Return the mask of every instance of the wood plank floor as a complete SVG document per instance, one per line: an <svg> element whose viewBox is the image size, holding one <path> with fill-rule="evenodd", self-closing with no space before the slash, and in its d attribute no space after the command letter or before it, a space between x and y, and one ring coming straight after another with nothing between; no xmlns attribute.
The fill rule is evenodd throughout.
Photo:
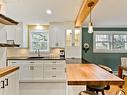
<svg viewBox="0 0 127 95"><path fill-rule="evenodd" d="M124 95L127 95L127 77L123 80L125 80L125 86L124 84L122 88L120 88L117 86L111 86L110 90L105 91L105 94L108 95L116 95L116 92L120 89L124 90L126 94ZM101 93L98 94L101 95Z"/></svg>

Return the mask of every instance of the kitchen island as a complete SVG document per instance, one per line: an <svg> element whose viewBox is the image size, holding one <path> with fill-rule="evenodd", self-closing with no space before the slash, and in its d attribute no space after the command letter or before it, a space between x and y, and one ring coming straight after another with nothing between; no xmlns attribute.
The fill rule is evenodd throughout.
<svg viewBox="0 0 127 95"><path fill-rule="evenodd" d="M94 64L67 64L67 77L68 85L94 85L92 84L97 85L122 85L124 84L124 80L118 77L113 74L110 73L105 70Z"/></svg>

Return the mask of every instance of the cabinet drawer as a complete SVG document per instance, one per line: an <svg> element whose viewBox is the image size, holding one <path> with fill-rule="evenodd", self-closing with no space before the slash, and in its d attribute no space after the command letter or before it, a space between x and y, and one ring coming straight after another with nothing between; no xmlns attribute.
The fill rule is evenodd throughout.
<svg viewBox="0 0 127 95"><path fill-rule="evenodd" d="M65 64L44 64L44 70L51 70L55 71L60 70L65 70Z"/></svg>
<svg viewBox="0 0 127 95"><path fill-rule="evenodd" d="M44 79L65 79L65 77L66 75L64 71L44 71Z"/></svg>
<svg viewBox="0 0 127 95"><path fill-rule="evenodd" d="M62 64L60 63L66 64L66 61L64 60L49 60L51 61L46 61L43 63L47 64L45 63L50 64Z"/></svg>

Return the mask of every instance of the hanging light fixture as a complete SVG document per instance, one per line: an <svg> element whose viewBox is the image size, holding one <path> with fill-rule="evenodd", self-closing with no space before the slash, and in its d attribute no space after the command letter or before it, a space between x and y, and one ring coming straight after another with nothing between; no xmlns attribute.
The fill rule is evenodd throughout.
<svg viewBox="0 0 127 95"><path fill-rule="evenodd" d="M93 24L91 20L91 9L94 4L94 2L90 2L89 4L88 2L88 6L90 9L90 17L88 29L88 33L93 33Z"/></svg>

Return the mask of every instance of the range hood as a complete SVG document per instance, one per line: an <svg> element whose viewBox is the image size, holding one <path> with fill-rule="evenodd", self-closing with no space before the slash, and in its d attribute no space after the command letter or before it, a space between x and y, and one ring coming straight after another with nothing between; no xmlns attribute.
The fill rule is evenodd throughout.
<svg viewBox="0 0 127 95"><path fill-rule="evenodd" d="M18 22L2 14L0 14L0 23L6 25L17 25L18 23Z"/></svg>

